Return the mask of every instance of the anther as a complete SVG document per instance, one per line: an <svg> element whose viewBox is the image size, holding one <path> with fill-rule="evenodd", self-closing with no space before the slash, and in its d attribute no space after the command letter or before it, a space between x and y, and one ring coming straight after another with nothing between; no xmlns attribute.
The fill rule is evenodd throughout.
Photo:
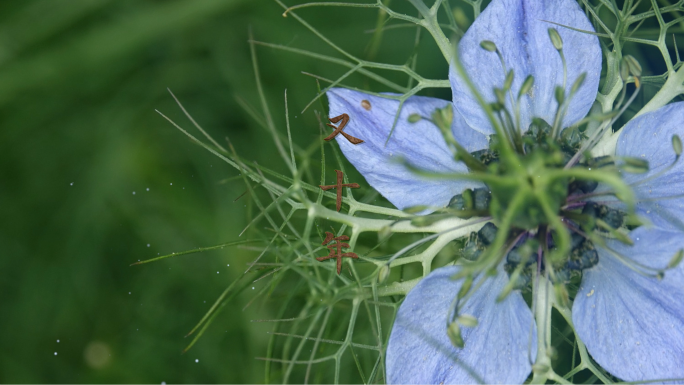
<svg viewBox="0 0 684 385"><path fill-rule="evenodd" d="M477 233L479 238L484 245L487 246L493 243L496 237L498 229L497 226L490 222L487 222Z"/></svg>
<svg viewBox="0 0 684 385"><path fill-rule="evenodd" d="M604 205L600 205L596 203L592 202L587 202L582 210L582 214L585 215L603 220L606 224L615 229L619 228L624 222L624 213L616 209L611 208ZM599 232L603 230L599 228Z"/></svg>

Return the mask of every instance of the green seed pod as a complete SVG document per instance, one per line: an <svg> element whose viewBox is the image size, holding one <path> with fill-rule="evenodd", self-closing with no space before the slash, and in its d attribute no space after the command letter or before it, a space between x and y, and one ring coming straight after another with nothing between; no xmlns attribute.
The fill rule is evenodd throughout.
<svg viewBox="0 0 684 385"><path fill-rule="evenodd" d="M480 42L481 49L482 48L488 51L493 52L497 51L497 48L495 43L491 41L487 40L484 40Z"/></svg>
<svg viewBox="0 0 684 385"><path fill-rule="evenodd" d="M563 42L558 32L555 28L549 28L548 31L549 36L554 47L556 49L559 51L562 50L563 46Z"/></svg>

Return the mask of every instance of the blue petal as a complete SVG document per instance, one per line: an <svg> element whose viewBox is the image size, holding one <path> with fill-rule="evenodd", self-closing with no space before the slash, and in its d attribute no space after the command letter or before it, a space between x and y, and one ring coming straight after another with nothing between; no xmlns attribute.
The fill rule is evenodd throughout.
<svg viewBox="0 0 684 385"><path fill-rule="evenodd" d="M416 113L429 119L435 109L451 105L450 101L418 96L410 97L404 104L389 142L385 145L394 121L395 115L399 107L398 101L349 90L336 88L327 92L330 105L330 118L346 113L350 116L350 120L343 132L365 141L357 146L351 143L341 135L337 135L336 139L345 156L365 178L367 182L399 209L421 205L436 207L444 207L454 195L461 193L466 188L475 187L481 185L474 182L451 180L434 180L418 177L397 161L403 158L413 165L421 169L441 173L467 173L466 165L455 161L439 130L435 125L424 119L416 123L408 123L408 115ZM473 139L459 130L464 147L477 147L475 140L483 137ZM370 104L370 110L365 109L360 103L364 100ZM455 115L454 120L454 132L459 120Z"/></svg>
<svg viewBox="0 0 684 385"><path fill-rule="evenodd" d="M580 74L587 73L584 83L572 100L563 121L562 127L570 126L586 116L596 97L600 76L602 55L597 37L549 23L548 21L586 31L595 31L575 0L494 0L475 21L461 40L458 47L460 59L469 77L488 103L495 101L493 87L502 88L507 70L513 69L515 77L511 97L516 97L523 82L528 75L534 76L535 82L530 94L523 97L520 110L522 131L526 131L533 117L540 117L552 125L558 105L554 97L554 87L563 85L563 68L560 56L551 43L548 33L548 28L555 28L563 39L563 50L567 63L566 96ZM452 65L450 72L454 104L472 128L488 135L494 132L482 109ZM493 41L501 52L506 66L504 70L496 53L484 50L479 46L482 40ZM513 111L508 97L507 107Z"/></svg>
<svg viewBox="0 0 684 385"><path fill-rule="evenodd" d="M655 111L639 116L628 123L620 135L616 150L616 155L634 157L645 159L649 162L649 172L645 174L626 174L624 178L626 183L636 183L659 173L668 168L674 161L676 156L671 143L673 134L684 137L684 101L667 105ZM634 190L637 200L637 209L639 213L647 217L659 227L680 230L684 229L684 164L684 159L680 159L674 166L655 179L634 186ZM670 199L662 198L675 197Z"/></svg>
<svg viewBox="0 0 684 385"><path fill-rule="evenodd" d="M673 378L684 379L684 271L682 266L666 272L663 280L646 277L630 269L605 250L599 249L600 260L597 266L585 272L573 306L573 321L578 334L595 360L612 374L626 381L642 381ZM630 234L636 244L631 247L615 241L608 241L609 247L637 262L655 268L664 268L678 250L684 248L684 238L681 233L641 227Z"/></svg>
<svg viewBox="0 0 684 385"><path fill-rule="evenodd" d="M451 344L446 332L446 319L452 302L461 286L461 282L450 278L461 269L456 265L435 270L417 284L409 293L400 307L389 339L386 356L387 383L419 383L430 384L453 383L522 383L532 370L529 361L530 354L533 361L536 356L536 328L531 328L534 322L529 308L518 291L514 291L502 302L496 304L496 299L509 279L501 267L496 277L490 278L472 294L461 313L478 317L479 325L473 328L462 327L462 334L465 344L461 350ZM533 337L530 343L530 332Z"/></svg>

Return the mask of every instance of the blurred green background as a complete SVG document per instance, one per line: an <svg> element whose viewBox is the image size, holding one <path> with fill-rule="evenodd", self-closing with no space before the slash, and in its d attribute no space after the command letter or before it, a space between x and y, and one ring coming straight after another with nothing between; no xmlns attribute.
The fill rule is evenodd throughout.
<svg viewBox="0 0 684 385"><path fill-rule="evenodd" d="M255 303L243 310L254 295L248 290L233 300L189 353L181 354L190 338L183 339L221 293L258 253L237 247L131 267L130 263L169 253L236 240L248 221L247 196L233 202L246 189L241 180L225 181L239 173L190 141L153 111L158 109L186 128L192 128L165 88L169 87L198 122L222 144L228 136L240 154L284 173L268 133L237 103L236 95L261 112L248 43L250 26L256 39L342 57L290 17L282 18L283 9L271 0L30 0L0 2L0 274L0 382L75 383L264 382L264 362L254 358L265 356L269 325L251 320L274 318L275 309ZM295 141L306 147L320 136L312 109L297 117L316 92L315 81L299 72L306 71L333 78L346 72L347 68L263 47L257 47L265 90L277 126L284 129L283 91L287 88ZM298 13L345 49L362 58L381 56L384 61L402 65L411 57L415 28L395 29L376 53L370 44L379 13L375 10L324 8L303 10ZM437 50L424 35L423 59L417 65L426 77L446 78L446 66ZM386 91L354 76L346 83ZM426 93L449 98L449 90ZM403 83L406 79L384 74Z"/></svg>

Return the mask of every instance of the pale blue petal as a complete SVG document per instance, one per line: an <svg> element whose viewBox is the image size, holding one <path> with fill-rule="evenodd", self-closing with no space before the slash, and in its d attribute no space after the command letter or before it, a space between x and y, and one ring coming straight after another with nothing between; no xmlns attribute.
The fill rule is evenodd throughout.
<svg viewBox="0 0 684 385"><path fill-rule="evenodd" d="M413 165L424 170L442 173L467 173L466 165L455 161L438 128L429 121L423 120L416 123L408 123L408 115L416 113L429 119L435 109L452 105L449 101L433 98L415 96L408 99L401 110L395 129L390 139L386 144L399 105L398 101L374 96L351 90L336 88L327 92L330 105L330 118L346 113L350 116L350 121L343 131L365 142L357 145L352 144L341 135L335 137L345 156L364 177L368 183L399 209L421 205L427 205L433 207L444 207L454 195L459 194L466 188L480 186L478 183L454 180L432 180L416 176L398 161L403 158ZM361 104L364 99L370 104L370 110L365 109ZM473 143L463 142L464 147L473 147ZM454 128L459 118L455 117ZM466 135L463 140L470 140Z"/></svg>
<svg viewBox="0 0 684 385"><path fill-rule="evenodd" d="M389 339L386 356L387 381L392 384L407 383L437 384L448 383L522 383L529 375L531 368L529 360L536 358L536 330L531 312L519 291L514 291L502 302L496 304L496 299L509 279L500 266L497 276L489 279L475 291L460 313L478 317L479 325L473 328L462 327L462 334L465 344L463 349L452 346L446 332L446 319L452 302L461 286L461 282L450 279L461 269L456 265L435 270L417 284L409 293L400 307Z"/></svg>
<svg viewBox="0 0 684 385"><path fill-rule="evenodd" d="M636 183L659 173L668 168L674 161L676 156L671 144L672 136L676 134L684 140L684 101L667 105L655 111L639 116L628 123L620 135L616 150L616 155L634 157L647 160L649 164L649 172L645 174L625 174L624 181L629 184ZM658 226L675 230L684 230L684 159L680 159L675 165L657 178L633 187L637 200L637 207L638 213L645 216Z"/></svg>
<svg viewBox="0 0 684 385"><path fill-rule="evenodd" d="M530 94L522 99L520 112L522 131L527 130L532 118L541 117L552 125L557 108L553 90L558 85L563 86L563 68L561 58L553 46L548 35L548 28L556 28L563 40L563 50L567 63L566 95L579 75L587 73L585 82L574 97L563 120L563 127L570 126L586 116L595 99L600 78L602 55L597 37L549 23L553 22L585 31L595 31L575 0L494 0L473 23L459 43L458 50L460 59L468 75L487 102L495 101L493 87L502 88L507 70L513 69L515 76L511 98L517 97L521 84L529 74L535 77L535 82ZM482 109L452 65L450 72L454 104L472 128L488 135L493 133L493 129ZM494 41L503 56L506 67L505 71L496 53L484 50L479 46L482 40ZM509 97L507 107L512 111Z"/></svg>
<svg viewBox="0 0 684 385"><path fill-rule="evenodd" d="M663 280L646 277L630 269L605 250L599 249L599 264L585 272L573 306L573 323L578 334L595 360L610 373L625 381L642 381L675 378L684 379L684 269L681 265L677 268L666 272ZM608 241L609 247L636 262L655 268L664 268L679 249L684 248L684 238L680 232L671 232L658 229L648 229L641 227L632 232L630 236L636 243L631 247L615 241Z"/></svg>

